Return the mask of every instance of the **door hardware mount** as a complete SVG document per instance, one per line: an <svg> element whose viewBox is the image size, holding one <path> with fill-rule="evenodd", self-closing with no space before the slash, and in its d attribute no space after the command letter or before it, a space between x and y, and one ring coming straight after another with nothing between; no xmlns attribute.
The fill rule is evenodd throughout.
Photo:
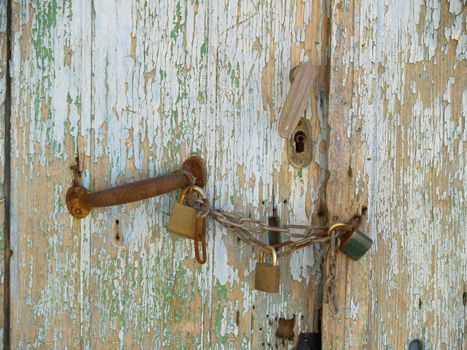
<svg viewBox="0 0 467 350"><path fill-rule="evenodd" d="M295 129L289 137L286 145L288 158L291 165L297 168L304 168L310 165L312 161L313 157L313 143L311 137L311 125L309 121L305 118L301 118L298 124Z"/></svg>
<svg viewBox="0 0 467 350"><path fill-rule="evenodd" d="M289 139L294 132L303 116L308 104L309 97L311 96L313 86L316 81L317 73L317 68L309 62L305 62L294 67L289 74L289 78L291 85L282 109L279 120L279 135L285 139Z"/></svg>
<svg viewBox="0 0 467 350"><path fill-rule="evenodd" d="M297 168L304 168L310 165L312 161L313 145L311 138L311 125L305 116L305 111L315 83L317 74L317 68L309 62L296 65L289 73L289 78L291 85L281 112L279 123L279 133L281 137L286 139L286 146L288 158L291 165Z"/></svg>

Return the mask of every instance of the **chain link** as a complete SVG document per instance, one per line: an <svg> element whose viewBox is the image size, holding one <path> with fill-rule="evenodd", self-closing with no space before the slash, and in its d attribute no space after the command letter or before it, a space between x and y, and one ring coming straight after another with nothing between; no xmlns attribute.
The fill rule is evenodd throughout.
<svg viewBox="0 0 467 350"><path fill-rule="evenodd" d="M338 273L337 268L337 258L336 251L340 244L340 237L333 231L331 235L330 245L326 249L324 257L324 273L325 277L324 284L324 302L327 303L332 314L337 314L338 310L336 299L334 293L334 289L335 281L337 277Z"/></svg>
<svg viewBox="0 0 467 350"><path fill-rule="evenodd" d="M247 217L213 208L208 202L200 200L191 195L192 191L188 191L187 200L188 204L196 209L201 217L211 216L217 222L242 241L260 250L269 252L269 245L255 237L254 234L262 234L270 232L275 232L278 234L283 234L290 238L300 238L297 240L288 240L272 246L277 250L282 250L277 253L277 257L289 255L295 251L314 244L322 244L329 243L325 250L324 259L324 302L328 303L330 312L336 314L338 311L334 290L335 282L338 274L337 267L337 250L340 245L342 236L357 229L361 221L360 217L356 217L347 224L335 224L329 227L300 225L287 225L283 227L270 226L261 221Z"/></svg>
<svg viewBox="0 0 467 350"><path fill-rule="evenodd" d="M282 249L276 256L280 257L292 254L295 251L314 244L322 244L331 242L334 236L338 239L343 235L355 229L358 225L360 221L355 219L349 223L339 225L338 230L332 231L333 235L328 234L330 227L324 226L298 225L287 225L283 227L270 226L259 220L244 216L216 209L202 201L191 196L189 191L187 198L187 203L191 206L198 210L199 216L209 216L232 233L239 239L246 243L259 249L268 252L268 244L255 237L255 234L261 235L270 232L275 232L278 234L283 234L290 238L300 238L297 240L289 240L272 246L277 249Z"/></svg>

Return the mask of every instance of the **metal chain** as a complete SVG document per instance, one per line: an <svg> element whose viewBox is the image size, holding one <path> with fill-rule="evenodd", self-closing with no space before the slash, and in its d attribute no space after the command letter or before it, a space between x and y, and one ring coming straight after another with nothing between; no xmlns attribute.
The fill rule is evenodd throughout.
<svg viewBox="0 0 467 350"><path fill-rule="evenodd" d="M324 257L324 269L325 273L324 290L324 302L327 303L332 314L337 314L338 310L336 299L334 293L334 287L338 272L337 269L337 257L336 252L340 244L340 237L333 231L330 236L331 236L330 245L326 249Z"/></svg>
<svg viewBox="0 0 467 350"><path fill-rule="evenodd" d="M213 208L208 201L203 201L197 198L192 195L193 191L189 190L187 197L188 204L197 210L197 217L204 217L210 216L217 222L242 241L252 246L264 251L269 251L269 245L256 238L253 234L262 234L270 232L282 233L290 238L300 238L297 240L289 240L272 246L277 250L281 248L281 252L277 252L277 257L289 255L295 251L310 245L317 244L329 243L325 251L324 258L324 302L328 304L331 313L336 314L338 310L337 304L334 292L335 282L338 274L337 267L337 250L340 245L342 236L347 233L356 229L360 224L360 217L356 217L347 224L335 224L329 227L298 225L288 225L281 227L270 226L261 221L247 217ZM297 233L300 231L304 233Z"/></svg>
<svg viewBox="0 0 467 350"><path fill-rule="evenodd" d="M283 227L270 226L259 220L220 210L214 208L200 200L188 195L187 198L188 204L198 210L198 216L210 216L218 223L226 228L239 239L246 243L264 251L269 251L268 244L256 238L254 234L262 234L270 232L282 233L290 238L301 238L298 240L288 240L272 247L277 249L282 248L281 252L276 255L280 257L292 254L295 251L310 245L317 244L329 243L334 237L339 238L347 232L356 228L356 221L339 227L339 231L333 231L333 235L328 235L329 227L305 225L287 225ZM296 232L301 230L303 233Z"/></svg>
<svg viewBox="0 0 467 350"><path fill-rule="evenodd" d="M273 247L278 248L286 248L276 255L279 257L288 255L297 250L313 244L326 243L330 243L327 247L325 252L324 259L325 280L323 285L324 291L324 298L327 303L332 314L337 314L338 308L334 292L335 282L337 275L336 253L339 246L341 237L351 226L347 227L339 227L340 231L333 230L334 225L330 229L333 231L328 235L329 228L315 227L302 227L307 231L307 235L303 238L297 241L285 241ZM238 238L245 242L262 250L268 251L267 244L255 238L251 233L256 232L263 233L275 228L253 219L217 210L211 207L206 211L204 215L210 215L215 220L230 231ZM291 225L277 232L281 232L290 235L290 227L296 228L296 225ZM247 226L250 222L253 226ZM310 232L316 231L315 235Z"/></svg>

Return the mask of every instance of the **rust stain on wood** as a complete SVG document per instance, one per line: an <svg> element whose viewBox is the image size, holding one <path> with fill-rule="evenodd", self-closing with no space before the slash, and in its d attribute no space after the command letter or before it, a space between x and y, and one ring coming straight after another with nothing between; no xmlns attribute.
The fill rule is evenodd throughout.
<svg viewBox="0 0 467 350"><path fill-rule="evenodd" d="M279 318L278 322L278 326L276 331L276 335L277 337L290 340L294 339L295 334L294 333L295 319L295 315L292 315L294 316L290 319L283 318Z"/></svg>

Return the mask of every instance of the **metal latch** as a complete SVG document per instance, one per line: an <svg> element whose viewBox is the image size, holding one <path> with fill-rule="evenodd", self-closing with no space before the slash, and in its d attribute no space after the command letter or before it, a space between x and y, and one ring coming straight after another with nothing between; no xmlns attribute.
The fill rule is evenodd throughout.
<svg viewBox="0 0 467 350"><path fill-rule="evenodd" d="M157 196L188 186L193 185L204 187L206 180L206 169L204 161L198 157L190 157L185 161L177 172L171 175L166 175L140 181L104 190L92 192L77 184L68 189L66 196L66 202L68 209L73 216L80 219L88 215L92 208L103 207L129 203Z"/></svg>

